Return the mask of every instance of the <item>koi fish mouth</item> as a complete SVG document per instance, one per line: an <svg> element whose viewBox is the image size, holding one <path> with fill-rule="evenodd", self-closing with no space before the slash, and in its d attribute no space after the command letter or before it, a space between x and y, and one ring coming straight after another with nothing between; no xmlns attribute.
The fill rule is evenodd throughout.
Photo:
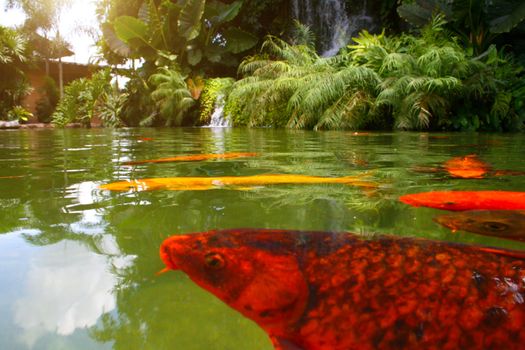
<svg viewBox="0 0 525 350"><path fill-rule="evenodd" d="M163 244L160 249L160 256L162 260L166 266L167 267L160 271L159 270L159 274L162 273L166 272L168 270L177 270L179 269L175 263L171 258L170 249L168 245Z"/></svg>

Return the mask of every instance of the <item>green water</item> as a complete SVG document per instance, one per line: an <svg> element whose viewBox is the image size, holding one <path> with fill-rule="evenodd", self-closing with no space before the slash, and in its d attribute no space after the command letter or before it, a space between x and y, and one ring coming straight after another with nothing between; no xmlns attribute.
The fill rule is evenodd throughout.
<svg viewBox="0 0 525 350"><path fill-rule="evenodd" d="M476 153L496 169L525 170L525 137L521 135L389 133L356 136L349 132L303 132L231 129L124 129L120 130L38 130L0 131L0 349L272 349L270 342L259 328L192 283L186 276L178 272L155 275L163 266L158 256L158 248L163 239L173 234L221 228L245 227L389 233L524 249L525 244L460 232L454 234L433 222L432 218L444 212L427 208L413 208L397 201L398 195L433 190L525 190L525 176L504 176L478 180L451 179L442 173L414 172L414 167L435 167L452 157ZM244 190L219 189L207 191L164 191L112 193L98 189L99 184L128 179L183 176L227 176L269 174L297 174L336 177L368 173L370 179L381 185L375 194L356 187L337 184L311 185L277 185ZM225 152L258 152L260 156L251 158L127 166L120 164L127 160L152 159L180 155Z"/></svg>

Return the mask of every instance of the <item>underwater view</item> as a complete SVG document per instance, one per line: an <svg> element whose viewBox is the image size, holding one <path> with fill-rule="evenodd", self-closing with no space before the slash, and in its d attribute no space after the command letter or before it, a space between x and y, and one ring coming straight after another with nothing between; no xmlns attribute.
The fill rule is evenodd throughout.
<svg viewBox="0 0 525 350"><path fill-rule="evenodd" d="M228 288L213 292L180 270L183 263L172 257L180 240L172 238L189 233L222 230L249 240L243 254L269 263L285 241L302 251L340 264L316 266L298 264L297 270L260 269L264 282L277 287L273 275L291 289L297 272L309 268L312 278L301 283L331 284L345 270L346 232L355 233L350 240L386 235L384 247L365 247L368 260L397 254L406 265L411 254L423 257L437 251L453 259L463 248L471 254L458 260L453 273L460 274L459 260L474 264L490 255L492 266L507 264L520 272L521 265L511 263L525 251L525 199L520 192L525 190L524 137L518 134L314 131L228 128L126 128L120 129L10 130L1 131L0 144L0 349L226 349L269 350L289 343L268 337L270 332L239 312L222 300L232 297ZM523 285L501 280L514 304L523 304ZM487 326L499 322L512 311L491 307ZM342 324L334 318L324 325L322 309L315 322L303 327L338 327ZM439 270L436 274L424 272L430 287L437 277L445 284L448 272ZM221 269L225 263L220 255L206 255L206 264ZM422 245L417 253L404 249L412 241L442 241ZM432 334L432 328L417 324L414 339ZM280 315L264 309L256 317L280 319ZM487 277L478 274L473 277L481 292ZM380 295L382 291L363 289L360 295ZM309 295L309 308L324 294ZM239 273L227 283L244 283ZM343 296L328 295L325 300L339 302ZM264 294L241 297L264 301ZM378 277L388 286L389 271ZM522 334L514 335L514 347L521 343ZM484 250L468 249L480 245L492 248ZM285 262L275 260L275 266L288 266ZM384 326L402 330L402 324ZM194 251L202 247L191 242ZM382 334L378 344L389 336ZM320 231L307 234L296 231ZM264 238L264 244L252 242Z"/></svg>

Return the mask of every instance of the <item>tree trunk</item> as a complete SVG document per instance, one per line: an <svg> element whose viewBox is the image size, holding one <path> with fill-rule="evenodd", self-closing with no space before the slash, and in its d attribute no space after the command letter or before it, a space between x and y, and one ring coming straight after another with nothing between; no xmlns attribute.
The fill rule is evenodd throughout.
<svg viewBox="0 0 525 350"><path fill-rule="evenodd" d="M59 62L59 67L58 65L59 71L59 87L60 97L62 100L63 96L63 92L64 94L63 87L63 70L61 58L59 56L58 64Z"/></svg>

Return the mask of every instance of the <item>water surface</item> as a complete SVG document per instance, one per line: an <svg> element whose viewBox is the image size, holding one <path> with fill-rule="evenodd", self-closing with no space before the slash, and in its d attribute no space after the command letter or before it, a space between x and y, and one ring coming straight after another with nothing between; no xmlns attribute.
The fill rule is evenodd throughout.
<svg viewBox="0 0 525 350"><path fill-rule="evenodd" d="M525 244L461 232L453 233L433 222L432 218L445 212L428 208L412 208L396 200L400 195L432 190L525 190L525 176L504 176L478 180L453 179L442 173L415 172L413 167L435 167L452 157L476 154L496 169L525 170L523 159L525 140L522 135L474 134L378 133L356 135L350 132L317 132L273 130L195 128L191 129L37 130L1 131L0 139L0 349L272 349L271 343L258 327L195 285L179 271L155 276L163 266L158 256L158 245L171 234L240 227L384 233L524 249ZM381 185L376 193L341 184L260 186L247 190L109 192L98 189L99 184L129 179L183 176L245 176L260 174L296 174L335 177L365 174ZM258 152L260 157L161 164L123 165L124 161L163 158L193 153Z"/></svg>

